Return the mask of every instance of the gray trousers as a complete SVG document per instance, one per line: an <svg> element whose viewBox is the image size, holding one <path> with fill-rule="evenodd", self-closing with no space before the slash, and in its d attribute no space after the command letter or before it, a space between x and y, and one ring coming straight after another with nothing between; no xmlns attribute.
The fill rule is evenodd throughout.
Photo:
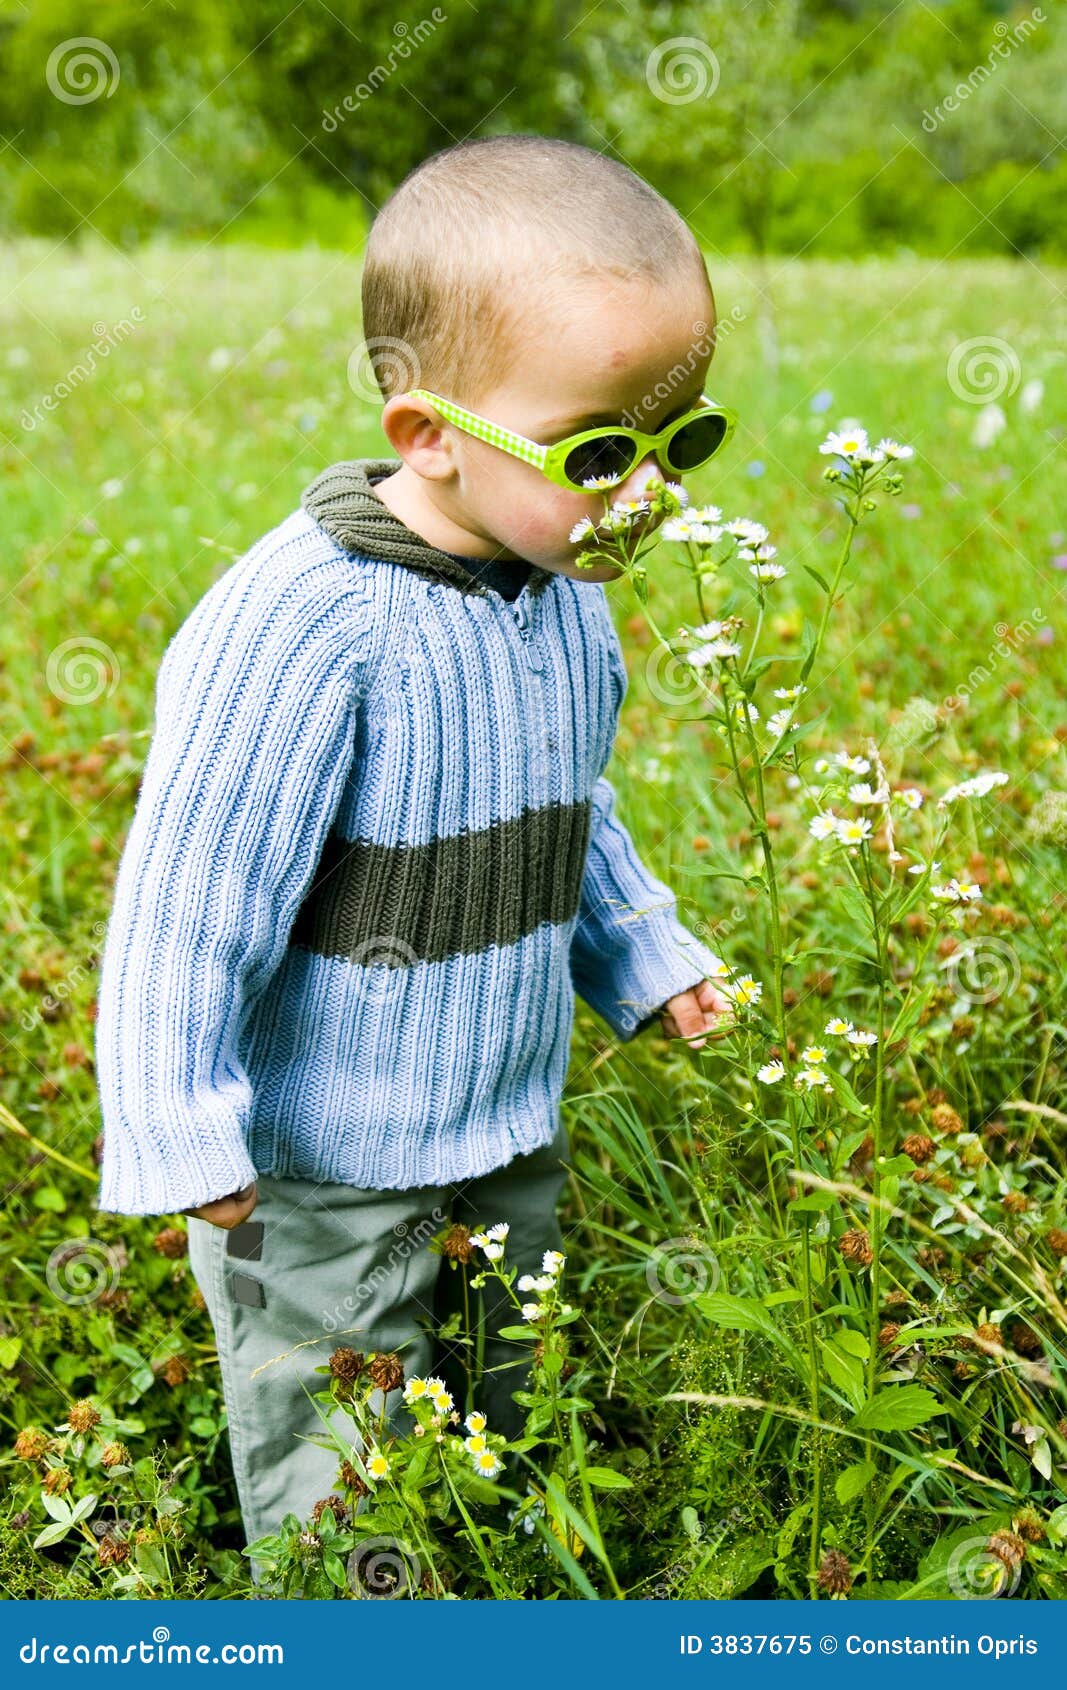
<svg viewBox="0 0 1067 1690"><path fill-rule="evenodd" d="M408 1374L442 1374L462 1413L475 1406L487 1414L491 1428L513 1438L520 1435L525 1414L510 1398L529 1382L526 1365L486 1373L470 1401L458 1348L434 1336L453 1312L464 1311L464 1283L485 1261L479 1250L466 1271L427 1249L428 1240L452 1221L477 1229L504 1220L510 1224L506 1265L538 1274L544 1250L563 1248L556 1206L566 1175L567 1138L562 1122L552 1144L464 1184L378 1191L284 1177L260 1176L257 1207L249 1221L229 1233L191 1216L188 1223L191 1268L207 1304L217 1342L235 1480L248 1542L275 1530L288 1511L305 1521L316 1501L334 1490L339 1455L308 1440L326 1431L307 1393L324 1389L326 1377L315 1373L339 1344L361 1351L398 1351ZM528 1346L496 1338L497 1329L520 1319L497 1283L491 1280L481 1292L469 1292L471 1321L483 1320L485 1370L529 1356ZM388 1429L407 1431L412 1423L397 1389L385 1403ZM355 1424L335 1410L335 1424L355 1440Z"/></svg>

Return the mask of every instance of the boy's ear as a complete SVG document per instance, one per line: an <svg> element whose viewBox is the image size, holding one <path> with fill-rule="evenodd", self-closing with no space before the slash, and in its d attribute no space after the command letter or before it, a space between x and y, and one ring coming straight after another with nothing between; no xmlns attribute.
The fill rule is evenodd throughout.
<svg viewBox="0 0 1067 1690"><path fill-rule="evenodd" d="M453 471L452 449L450 432L427 401L402 394L391 397L386 403L381 416L382 428L396 456L421 476L430 479L446 479Z"/></svg>

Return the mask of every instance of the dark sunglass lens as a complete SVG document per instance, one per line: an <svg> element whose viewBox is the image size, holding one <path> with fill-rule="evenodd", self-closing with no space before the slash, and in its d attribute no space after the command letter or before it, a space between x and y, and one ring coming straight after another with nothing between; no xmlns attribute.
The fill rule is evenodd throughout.
<svg viewBox="0 0 1067 1690"><path fill-rule="evenodd" d="M579 443L569 452L565 461L565 473L572 482L580 484L589 479L603 477L612 480L622 480L629 474L636 460L635 443L624 435L606 435Z"/></svg>
<svg viewBox="0 0 1067 1690"><path fill-rule="evenodd" d="M671 469L679 473L685 473L705 463L717 450L722 443L727 427L725 418L714 413L707 416L695 418L677 431L671 439L667 451L667 460Z"/></svg>

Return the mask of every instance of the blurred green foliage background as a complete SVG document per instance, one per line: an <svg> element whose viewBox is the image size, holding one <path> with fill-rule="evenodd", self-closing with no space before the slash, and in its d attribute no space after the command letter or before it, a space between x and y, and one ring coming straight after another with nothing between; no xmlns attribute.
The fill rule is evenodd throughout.
<svg viewBox="0 0 1067 1690"><path fill-rule="evenodd" d="M616 155L659 187L689 218L702 243L712 249L840 256L864 250L1061 255L1067 250L1067 7L990 0L705 0L699 4L634 4L632 0L448 0L406 8L373 0L227 0L102 0L89 11L78 0L0 0L0 227L59 238L93 231L126 248L155 233L345 248L359 242L372 214L405 173L427 155L470 135L531 131L573 139ZM89 35L88 67L71 57Z"/></svg>

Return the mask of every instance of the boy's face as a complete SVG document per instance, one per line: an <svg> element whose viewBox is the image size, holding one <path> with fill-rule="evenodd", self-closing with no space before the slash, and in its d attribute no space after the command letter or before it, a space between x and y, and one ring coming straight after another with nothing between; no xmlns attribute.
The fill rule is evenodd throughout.
<svg viewBox="0 0 1067 1690"><path fill-rule="evenodd" d="M550 306L539 305L504 379L474 401L462 401L481 415L540 444L552 444L585 428L627 421L651 434L693 405L702 393L710 361L714 304L707 286L684 275L673 286L640 278L622 281L606 273L560 283ZM570 541L571 529L583 518L600 519L604 496L562 489L522 460L457 429L452 431L455 474L447 483L448 511L473 534L504 547L509 555L579 580L609 581L622 572L610 564L580 570L574 561L581 548ZM636 498L650 478L679 479L649 455L610 496L612 502Z"/></svg>

